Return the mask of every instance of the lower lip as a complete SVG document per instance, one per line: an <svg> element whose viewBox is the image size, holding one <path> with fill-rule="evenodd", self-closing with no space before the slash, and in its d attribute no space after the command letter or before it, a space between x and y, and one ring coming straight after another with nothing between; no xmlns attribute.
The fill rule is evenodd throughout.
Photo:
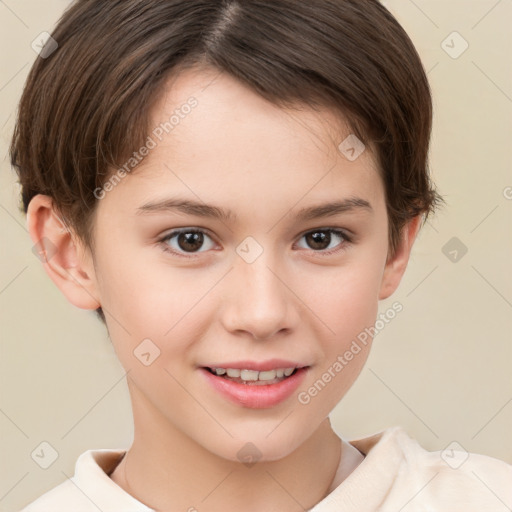
<svg viewBox="0 0 512 512"><path fill-rule="evenodd" d="M266 385L260 385L242 384L213 374L208 370L204 368L200 369L203 374L211 385L219 392L228 399L238 405L256 409L270 408L284 401L292 395L303 381L307 371L307 367L298 370L291 376L278 383Z"/></svg>

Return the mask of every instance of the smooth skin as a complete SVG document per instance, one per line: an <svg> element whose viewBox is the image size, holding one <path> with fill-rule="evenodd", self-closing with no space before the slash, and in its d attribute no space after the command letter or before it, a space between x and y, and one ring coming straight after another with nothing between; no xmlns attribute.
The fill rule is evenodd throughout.
<svg viewBox="0 0 512 512"><path fill-rule="evenodd" d="M144 160L99 201L94 219L94 255L61 223L48 196L38 195L29 203L28 226L34 244L45 237L55 245L56 253L43 263L46 272L73 305L85 309L103 307L112 344L125 370L133 409L135 432L132 446L111 476L118 485L156 511L297 511L311 508L340 484L361 463L362 455L333 432L328 416L357 378L369 354L371 342L306 406L296 396L313 385L365 328L375 324L379 300L388 298L398 288L420 225L420 216L412 220L403 230L400 246L393 257L388 257L388 227L384 188L370 147L352 162L337 147L352 132L330 109L280 109L231 77L206 68L186 71L167 82L161 98L151 111L151 126L157 127L193 96L199 104L154 148ZM264 361L277 357L310 366L304 382L292 396L272 408L252 409L229 401L209 386L199 368L213 363L245 360ZM144 204L177 197L232 210L236 218L215 219L169 209L137 213ZM361 198L372 205L321 218L301 220L296 216L300 209L350 198ZM148 338L160 349L160 355L147 367L133 353L141 342ZM264 251L250 264L236 250L250 236ZM239 461L237 452L250 441L262 455L251 468ZM173 230L186 228L204 231L202 237L192 245L182 236L160 241ZM353 241L328 232L327 228L345 231Z"/></svg>

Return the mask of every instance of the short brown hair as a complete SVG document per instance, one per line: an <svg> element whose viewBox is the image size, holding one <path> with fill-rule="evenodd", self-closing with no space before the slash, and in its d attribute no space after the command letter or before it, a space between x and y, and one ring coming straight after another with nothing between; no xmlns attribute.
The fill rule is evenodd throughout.
<svg viewBox="0 0 512 512"><path fill-rule="evenodd" d="M148 136L150 107L159 98L165 80L181 69L206 64L233 76L276 105L285 107L299 104L328 107L342 113L353 132L364 143L373 145L385 188L389 227L390 255L396 250L402 227L415 216L424 214L424 221L443 200L434 188L429 176L428 157L432 120L432 101L428 81L419 56L407 34L390 12L376 0L108 0L77 0L63 15L52 34L58 45L57 51L45 58L39 56L30 71L19 107L19 113L10 149L11 161L19 176L25 213L32 197L39 193L49 195L63 219L89 248L93 249L92 220L98 199L94 193ZM100 307L98 314L105 320Z"/></svg>

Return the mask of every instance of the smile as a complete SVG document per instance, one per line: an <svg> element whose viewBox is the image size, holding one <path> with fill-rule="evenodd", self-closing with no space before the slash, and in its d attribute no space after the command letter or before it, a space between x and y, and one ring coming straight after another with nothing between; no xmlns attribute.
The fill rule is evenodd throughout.
<svg viewBox="0 0 512 512"><path fill-rule="evenodd" d="M268 385L277 383L282 381L293 375L296 372L297 368L293 367L272 369L272 370L261 371L245 369L231 368L223 368L218 367L214 368L205 368L213 374L235 382L251 385Z"/></svg>

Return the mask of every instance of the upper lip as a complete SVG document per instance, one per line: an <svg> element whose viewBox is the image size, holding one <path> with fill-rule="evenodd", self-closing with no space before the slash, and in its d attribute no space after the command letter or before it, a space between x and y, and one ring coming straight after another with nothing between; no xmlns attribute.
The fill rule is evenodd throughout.
<svg viewBox="0 0 512 512"><path fill-rule="evenodd" d="M301 368L307 366L303 364L292 361L280 359L273 359L259 362L246 360L247 361L225 362L205 365L204 367L211 368L222 368L227 369L227 368L244 370L265 371L284 368Z"/></svg>

